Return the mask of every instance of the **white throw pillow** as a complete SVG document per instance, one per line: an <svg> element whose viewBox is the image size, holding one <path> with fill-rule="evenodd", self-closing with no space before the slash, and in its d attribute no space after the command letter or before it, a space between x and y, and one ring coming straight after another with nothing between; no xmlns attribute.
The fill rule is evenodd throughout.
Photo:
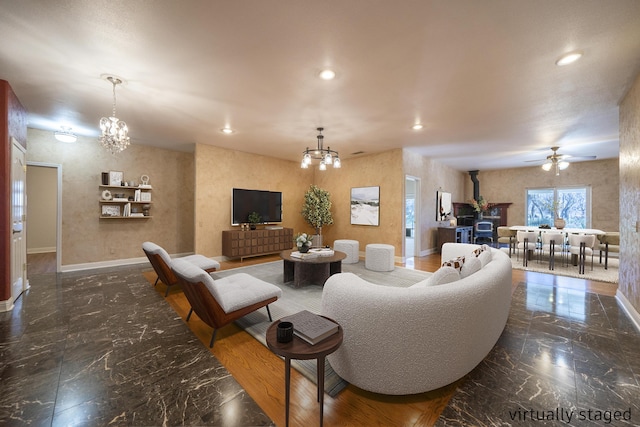
<svg viewBox="0 0 640 427"><path fill-rule="evenodd" d="M423 286L431 286L440 285L456 281L460 279L460 274L457 269L449 266L445 266L440 268L435 272L427 279L422 282L425 282Z"/></svg>
<svg viewBox="0 0 640 427"><path fill-rule="evenodd" d="M469 257L464 263L460 272L460 278L464 278L469 276L478 271L482 268L482 263L480 257Z"/></svg>
<svg viewBox="0 0 640 427"><path fill-rule="evenodd" d="M465 257L464 256L460 256L456 258L442 263L442 267L448 266L451 267L455 268L458 272L460 272L465 261Z"/></svg>
<svg viewBox="0 0 640 427"><path fill-rule="evenodd" d="M492 257L491 250L486 250L481 252L479 256L477 257L481 262L481 267L483 268L491 261Z"/></svg>

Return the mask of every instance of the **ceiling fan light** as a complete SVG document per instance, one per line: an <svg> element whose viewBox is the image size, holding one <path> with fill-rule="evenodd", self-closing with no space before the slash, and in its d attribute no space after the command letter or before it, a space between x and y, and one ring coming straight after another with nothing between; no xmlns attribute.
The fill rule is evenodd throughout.
<svg viewBox="0 0 640 427"><path fill-rule="evenodd" d="M569 162L565 161L560 161L558 164L558 166L560 170L564 170L568 168L569 166Z"/></svg>
<svg viewBox="0 0 640 427"><path fill-rule="evenodd" d="M341 162L339 158L340 157L335 157L333 164L333 167L336 168L341 168Z"/></svg>
<svg viewBox="0 0 640 427"><path fill-rule="evenodd" d="M308 163L306 163L304 159L303 159L301 163L301 168L306 169L308 168Z"/></svg>
<svg viewBox="0 0 640 427"><path fill-rule="evenodd" d="M324 160L321 160L319 166L319 170L323 170L322 171L326 170L326 164Z"/></svg>
<svg viewBox="0 0 640 427"><path fill-rule="evenodd" d="M330 153L327 153L324 158L325 165L326 164L332 164L333 162L332 157Z"/></svg>
<svg viewBox="0 0 640 427"><path fill-rule="evenodd" d="M545 171L550 171L552 166L552 164L551 162L547 162L542 165L542 169Z"/></svg>

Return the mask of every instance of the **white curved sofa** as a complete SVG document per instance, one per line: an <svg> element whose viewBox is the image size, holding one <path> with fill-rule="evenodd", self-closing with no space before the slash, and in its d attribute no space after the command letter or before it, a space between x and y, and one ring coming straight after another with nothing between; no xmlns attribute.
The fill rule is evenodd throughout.
<svg viewBox="0 0 640 427"><path fill-rule="evenodd" d="M435 286L415 286L408 288L389 287L372 284L351 273L341 273L331 276L324 285L322 301L322 314L338 321L344 329L343 345L327 359L337 374L357 387L373 392L394 395L414 394L436 389L451 383L464 376L483 360L499 339L507 320L511 303L512 273L510 257L498 250L491 248L491 259L478 271L458 281ZM446 243L442 249L441 260L446 261L461 255L473 257L472 251L481 245Z"/></svg>

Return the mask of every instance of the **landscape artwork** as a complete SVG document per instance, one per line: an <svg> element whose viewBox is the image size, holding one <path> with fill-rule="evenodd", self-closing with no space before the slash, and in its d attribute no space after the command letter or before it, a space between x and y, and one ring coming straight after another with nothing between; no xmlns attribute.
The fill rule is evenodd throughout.
<svg viewBox="0 0 640 427"><path fill-rule="evenodd" d="M380 189L379 185L374 187L359 187L351 189L351 201L350 205L351 211L351 224L356 225L362 225L379 226L379 197Z"/></svg>

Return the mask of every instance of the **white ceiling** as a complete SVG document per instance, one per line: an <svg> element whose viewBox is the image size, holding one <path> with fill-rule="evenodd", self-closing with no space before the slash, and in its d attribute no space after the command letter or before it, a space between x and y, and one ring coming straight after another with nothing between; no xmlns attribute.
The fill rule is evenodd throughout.
<svg viewBox="0 0 640 427"><path fill-rule="evenodd" d="M0 78L8 81L29 113L29 127L52 130L68 125L78 134L97 137L100 118L111 114L112 86L101 75L117 75L127 82L117 88L117 116L128 123L133 143L190 151L197 142L298 161L304 148L316 145L316 128L323 125L326 145L340 152L341 159L405 146L460 170L531 166L528 160L546 158L552 146L561 146L560 153L576 156L596 155L598 159L618 157L618 104L640 71L640 0L562 0L451 0L244 0L238 1L174 0L0 0ZM577 63L559 68L554 63L562 54L579 48L585 55ZM323 82L316 76L323 67L335 68L337 79ZM219 132L227 124L237 132L229 137ZM416 121L426 126L420 132L410 129Z"/></svg>

